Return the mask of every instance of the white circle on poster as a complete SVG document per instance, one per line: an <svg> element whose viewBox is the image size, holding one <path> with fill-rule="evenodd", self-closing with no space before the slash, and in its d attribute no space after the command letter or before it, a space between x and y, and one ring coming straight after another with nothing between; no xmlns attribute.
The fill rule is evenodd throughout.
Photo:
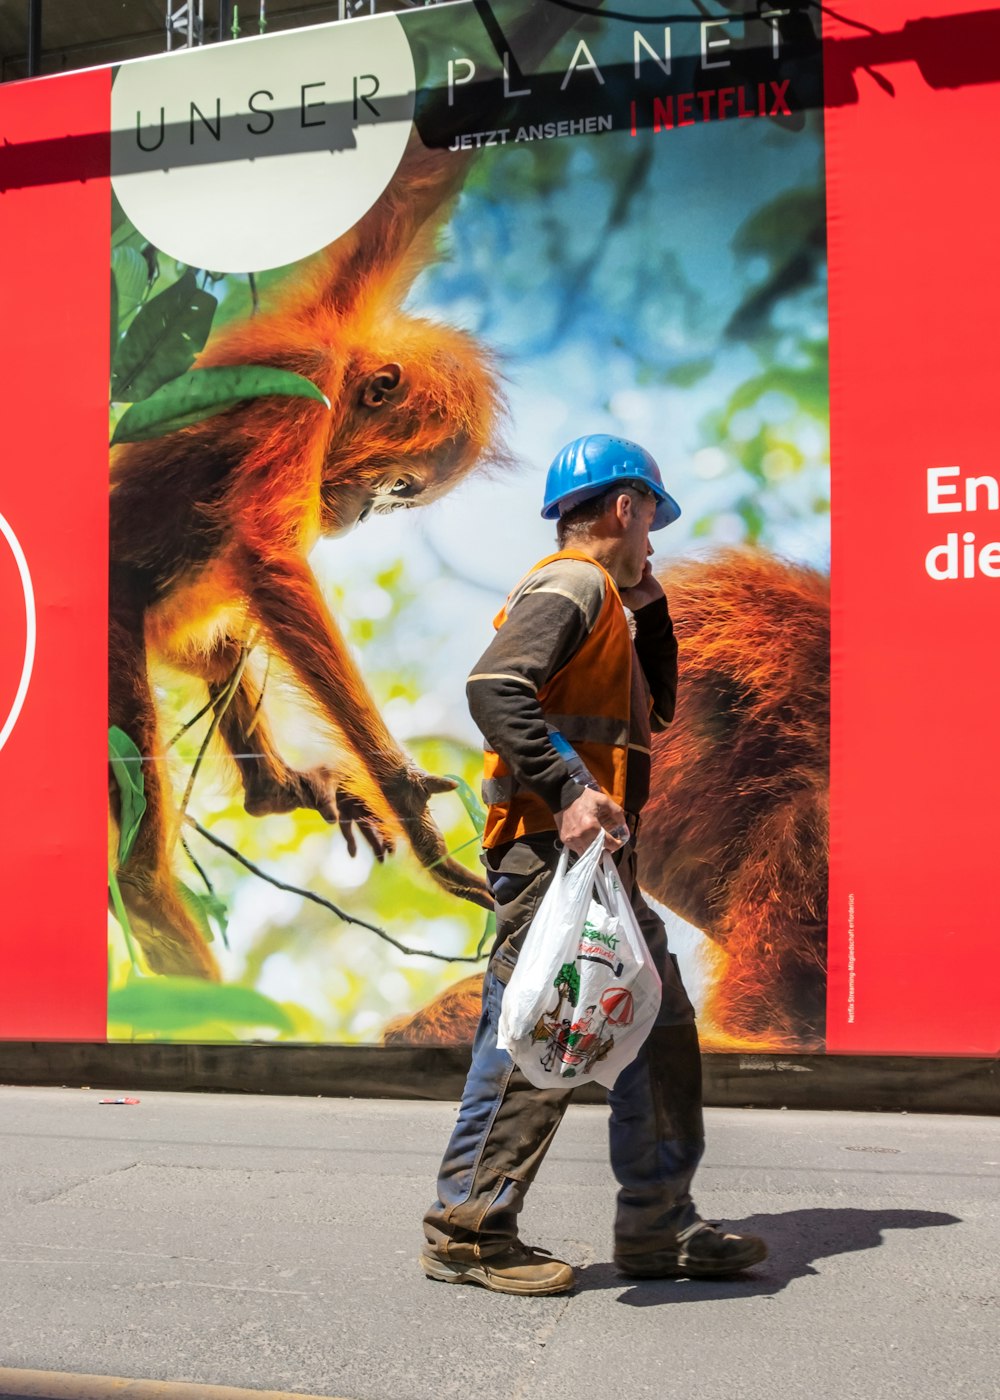
<svg viewBox="0 0 1000 1400"><path fill-rule="evenodd" d="M188 265L216 272L255 272L293 262L332 242L355 224L379 198L397 169L412 128L415 82L412 54L403 27L395 15L383 16L188 50L127 64L118 69L112 89L111 169L113 189L127 217L153 246Z"/></svg>
<svg viewBox="0 0 1000 1400"><path fill-rule="evenodd" d="M4 747L20 715L30 684L35 655L37 622L33 584L25 553L15 532L4 516L0 513L0 549L5 545L13 558L17 578L6 568L0 568L0 578L5 596L0 614L9 620L5 636L5 645L14 651L17 631L14 621L23 602L24 616L24 643L15 693L8 706L4 702L4 697L0 697L0 751Z"/></svg>

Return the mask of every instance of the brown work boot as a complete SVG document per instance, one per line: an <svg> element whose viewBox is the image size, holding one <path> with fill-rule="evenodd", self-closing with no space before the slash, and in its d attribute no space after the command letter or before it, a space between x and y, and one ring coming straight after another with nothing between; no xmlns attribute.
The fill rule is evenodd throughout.
<svg viewBox="0 0 1000 1400"><path fill-rule="evenodd" d="M629 1258L616 1255L615 1263L621 1273L632 1278L721 1278L739 1273L766 1258L768 1254L767 1244L758 1236L724 1233L708 1222L699 1221L679 1235L676 1246Z"/></svg>
<svg viewBox="0 0 1000 1400"><path fill-rule="evenodd" d="M551 1256L548 1252L516 1242L503 1252L484 1259L465 1261L447 1261L426 1249L420 1256L420 1264L428 1278L442 1282L475 1284L492 1291L513 1294L539 1296L565 1292L573 1286L575 1278L572 1268L566 1263Z"/></svg>

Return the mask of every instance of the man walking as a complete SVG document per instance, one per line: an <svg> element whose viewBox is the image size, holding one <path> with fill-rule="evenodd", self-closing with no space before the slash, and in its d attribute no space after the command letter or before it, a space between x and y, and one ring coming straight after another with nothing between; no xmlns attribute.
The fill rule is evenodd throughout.
<svg viewBox="0 0 1000 1400"><path fill-rule="evenodd" d="M496 620L497 634L467 682L471 713L486 738L484 796L489 809L483 840L488 877L496 903L497 937L484 981L482 1014L459 1116L439 1172L438 1199L426 1215L422 1268L432 1280L479 1285L498 1292L545 1295L568 1290L575 1280L570 1265L519 1242L516 1216L567 1107L570 1088L536 1089L496 1044L501 1000L524 937L557 865L560 844L581 855L602 829L663 983L661 1011L643 1047L609 1092L611 1164L619 1184L614 1257L621 1272L631 1277L722 1277L765 1259L767 1246L757 1237L723 1233L699 1218L689 1190L704 1148L699 1051L693 1011L667 947L663 924L642 899L635 880L639 815L649 792L651 730L665 728L674 714L677 649L665 596L649 565L649 532L670 525L681 514L651 456L634 442L591 434L564 447L548 471L543 517L557 520L558 552L538 563L517 586ZM601 790L579 785L553 744L553 729L573 747ZM624 846L610 833L627 825L630 839ZM624 609L634 616L634 642Z"/></svg>

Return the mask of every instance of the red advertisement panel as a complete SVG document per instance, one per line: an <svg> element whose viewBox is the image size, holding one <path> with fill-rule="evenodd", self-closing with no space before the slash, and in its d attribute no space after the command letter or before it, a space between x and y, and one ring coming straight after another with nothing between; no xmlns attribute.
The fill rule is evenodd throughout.
<svg viewBox="0 0 1000 1400"><path fill-rule="evenodd" d="M0 950L4 971L0 987L0 1021L6 1038L99 1039L105 1038L107 959L106 749L107 637L107 466L105 397L107 370L109 200L107 119L110 73L98 71L0 89L0 318L8 345L3 367L4 447L0 478L0 607L4 639L0 652L0 790L3 794L3 837L0 843Z"/></svg>
<svg viewBox="0 0 1000 1400"><path fill-rule="evenodd" d="M828 1048L835 1052L996 1053L1000 956L995 855L1000 754L992 702L1000 675L996 644L1000 566L1000 485L992 432L1000 285L995 275L994 191L982 173L982 140L1000 119L1000 86L987 56L997 54L997 12L970 13L959 0L890 1L826 23L826 116L832 443L832 792Z"/></svg>
<svg viewBox="0 0 1000 1400"><path fill-rule="evenodd" d="M466 708L465 685L510 591L553 546L553 524L540 516L546 466L569 440L592 433L643 444L682 511L652 542L680 648L676 717L652 742L637 864L714 1051L989 1054L999 1047L992 807L1000 766L991 716L1000 549L1000 474L988 451L999 298L981 150L1000 113L998 20L952 0L892 1L830 16L800 4L757 9L682 0L666 19L651 0L633 16L552 7L545 25L527 0L497 0L488 25L472 4L376 16L0 89L0 312L8 337L0 524L1 1037L453 1044L470 1042L495 929L478 850L483 826L510 798L483 777L482 739Z"/></svg>

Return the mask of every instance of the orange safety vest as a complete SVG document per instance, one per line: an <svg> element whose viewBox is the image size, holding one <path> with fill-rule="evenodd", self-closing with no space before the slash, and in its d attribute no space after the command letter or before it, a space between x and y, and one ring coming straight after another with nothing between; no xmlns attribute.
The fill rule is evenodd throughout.
<svg viewBox="0 0 1000 1400"><path fill-rule="evenodd" d="M559 731L573 747L597 782L620 805L624 804L629 735L633 643L621 600L611 575L591 555L570 549L543 558L526 576L559 559L579 559L592 565L604 575L606 586L603 604L592 630L571 660L541 687L537 696L547 723ZM555 829L554 815L543 799L519 785L502 757L487 746L484 758L483 798L488 808L482 843L488 849L527 835ZM506 604L493 621L498 631L508 617Z"/></svg>

